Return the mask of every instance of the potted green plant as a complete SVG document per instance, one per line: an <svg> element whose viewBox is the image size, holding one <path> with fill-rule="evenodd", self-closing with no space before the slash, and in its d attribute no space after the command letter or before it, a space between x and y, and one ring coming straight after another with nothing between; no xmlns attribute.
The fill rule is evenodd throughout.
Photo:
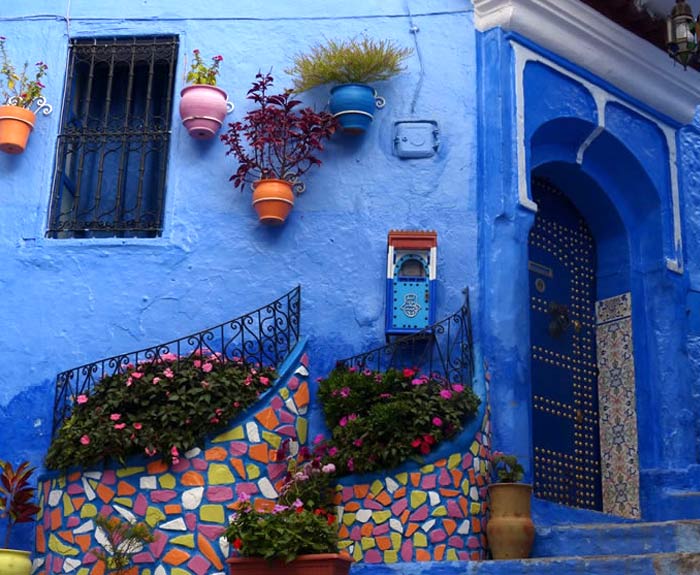
<svg viewBox="0 0 700 575"><path fill-rule="evenodd" d="M102 547L93 549L92 554L104 565L105 573L117 575L137 575L139 570L135 567L131 567L132 557L142 549L144 545L155 542L156 538L147 525L143 522L135 523L124 521L116 517L107 517L103 515L96 515L95 520L96 525L103 533L105 542Z"/></svg>
<svg viewBox="0 0 700 575"><path fill-rule="evenodd" d="M259 499L253 503L244 491L239 494L235 512L225 534L233 549L234 556L227 560L232 575L303 575L308 572L317 575L347 575L353 560L347 555L337 553L337 531L336 518L333 512L331 481L336 467L331 463L324 463L321 451L310 452L306 447L300 448L296 456L291 455L289 449L290 443L287 439L282 445L276 456L277 461L287 461L287 473L279 490L280 494L277 501Z"/></svg>
<svg viewBox="0 0 700 575"><path fill-rule="evenodd" d="M44 86L41 80L46 75L47 65L41 61L36 63L34 77L30 78L27 61L19 72L12 64L6 51L6 38L0 35L0 93L4 102L0 107L0 151L10 154L20 154L25 150L29 136L35 123L36 117L35 113L29 109L32 104L41 100ZM46 107L44 113L50 113L50 107Z"/></svg>
<svg viewBox="0 0 700 575"><path fill-rule="evenodd" d="M294 59L293 66L286 71L293 76L295 90L301 92L323 84L335 84L331 91L329 105L330 111L338 118L343 131L353 134L360 134L366 131L373 119L374 106L383 107L384 99L378 97L375 90L370 84L388 79L404 70L403 61L412 54L412 49L400 47L390 40L376 40L363 36L345 40L331 40L314 45L308 53L298 54Z"/></svg>
<svg viewBox="0 0 700 575"><path fill-rule="evenodd" d="M27 461L23 462L15 469L10 462L0 461L0 519L5 519L7 523L4 548L0 549L0 575L29 575L32 565L29 551L9 549L11 533L15 524L20 523L32 522L40 509L33 501L35 494L35 488L29 483L34 470Z"/></svg>
<svg viewBox="0 0 700 575"><path fill-rule="evenodd" d="M227 95L225 91L216 86L220 65L223 60L221 55L213 56L211 64L206 64L202 58L199 49L194 49L193 54L193 60L186 79L189 85L182 89L179 108L182 121L190 136L196 139L210 139L215 136L223 124L223 120L228 112L232 111L233 106L227 102Z"/></svg>
<svg viewBox="0 0 700 575"><path fill-rule="evenodd" d="M487 524L487 535L490 549L493 559L511 559L528 558L534 541L535 530L531 515L531 498L532 488L530 484L520 483L524 474L524 469L515 456L494 451L490 459L492 473L498 482L489 484L489 520Z"/></svg>
<svg viewBox="0 0 700 575"><path fill-rule="evenodd" d="M332 115L326 112L316 112L310 107L300 107L302 102L293 98L290 89L277 94L269 94L274 81L270 73L258 73L246 97L256 105L246 113L242 121L230 123L228 132L222 135L221 139L228 148L226 154L234 156L238 163L237 171L230 178L236 188L243 188L247 182L253 186L253 205L262 224L280 224L285 221L294 204L293 187L300 193L305 187L299 180L312 166L322 165L317 153L323 150L323 142L336 131L336 122Z"/></svg>

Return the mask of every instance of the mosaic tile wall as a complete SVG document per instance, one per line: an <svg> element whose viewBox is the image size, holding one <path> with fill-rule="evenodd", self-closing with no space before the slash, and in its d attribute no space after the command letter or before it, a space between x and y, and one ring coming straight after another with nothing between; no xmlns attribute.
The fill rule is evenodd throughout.
<svg viewBox="0 0 700 575"><path fill-rule="evenodd" d="M631 294L626 293L596 302L597 338L597 360L599 371L598 388L602 478L603 512L630 518L641 518L639 496L639 471L634 364L631 311Z"/></svg>
<svg viewBox="0 0 700 575"><path fill-rule="evenodd" d="M105 538L92 519L99 513L147 522L158 536L157 541L143 548L134 558L136 568L128 575L217 575L225 573L225 560L229 555L229 544L222 536L236 495L244 491L254 498L273 499L286 468L269 457L285 438L307 442L307 411L309 407L308 357L303 354L288 380L277 384L266 402L252 409L242 421L209 442L204 450L192 449L173 467L154 461L123 468L72 474L45 480L40 484L41 515L37 524L34 570L36 574L71 573L78 575L103 575L103 566L90 551L103 543ZM487 417L465 453L456 453L409 473L400 473L365 484L338 487L340 545L359 561L368 563L435 560L485 559L485 535L486 487L484 477L488 447Z"/></svg>

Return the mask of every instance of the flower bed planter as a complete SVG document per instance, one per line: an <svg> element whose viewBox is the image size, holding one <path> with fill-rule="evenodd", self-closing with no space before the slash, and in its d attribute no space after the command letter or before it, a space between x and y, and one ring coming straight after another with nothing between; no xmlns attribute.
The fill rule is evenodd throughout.
<svg viewBox="0 0 700 575"><path fill-rule="evenodd" d="M354 560L349 556L342 554L314 554L310 555L301 555L288 564L278 560L270 561L262 558L250 557L231 557L227 561L231 575L347 575Z"/></svg>

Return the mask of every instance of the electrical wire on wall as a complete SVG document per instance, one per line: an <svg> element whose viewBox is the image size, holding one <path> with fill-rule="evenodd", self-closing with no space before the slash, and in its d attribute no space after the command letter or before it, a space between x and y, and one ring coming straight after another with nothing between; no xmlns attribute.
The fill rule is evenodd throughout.
<svg viewBox="0 0 700 575"><path fill-rule="evenodd" d="M410 0L405 0L404 4L406 13L409 21L409 30L413 36L416 55L417 55L419 66L419 77L411 104L410 111L411 115L415 114L415 109L419 95L421 91L424 80L424 69L421 51L417 35L418 35L419 29L417 25L415 25L409 4Z"/></svg>

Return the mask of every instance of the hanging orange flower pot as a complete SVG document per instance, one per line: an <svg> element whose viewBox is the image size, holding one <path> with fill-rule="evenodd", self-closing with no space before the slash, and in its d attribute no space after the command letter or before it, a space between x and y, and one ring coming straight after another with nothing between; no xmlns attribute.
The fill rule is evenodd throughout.
<svg viewBox="0 0 700 575"><path fill-rule="evenodd" d="M292 189L292 184L288 181L276 179L266 179L264 180L257 180L253 185L253 206L258 214L259 220L262 224L277 225L284 223L294 204L294 195Z"/></svg>
<svg viewBox="0 0 700 575"><path fill-rule="evenodd" d="M33 128L36 118L35 114L30 110L22 107L5 105L0 107L0 151L10 154L20 154L25 150L29 136Z"/></svg>

